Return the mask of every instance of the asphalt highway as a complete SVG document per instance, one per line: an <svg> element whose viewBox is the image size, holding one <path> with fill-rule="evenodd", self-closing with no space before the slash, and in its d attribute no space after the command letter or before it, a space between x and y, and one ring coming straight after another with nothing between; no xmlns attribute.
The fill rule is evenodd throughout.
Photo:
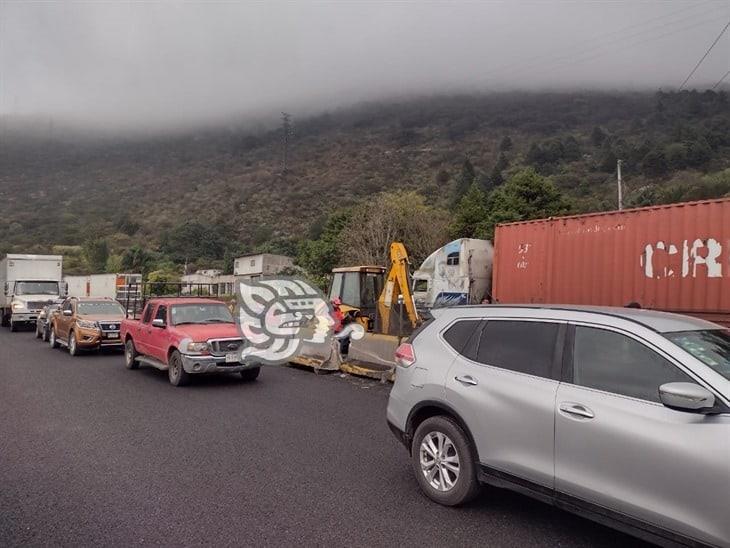
<svg viewBox="0 0 730 548"><path fill-rule="evenodd" d="M0 330L0 546L43 545L66 546L192 545L471 546L541 546L580 547L641 546L628 536L515 493L487 487L475 502L464 508L444 508L429 501L419 492L405 451L386 427L385 414L389 385L342 375L316 375L307 370L283 367L265 368L255 383L245 383L237 375L197 378L185 389L169 385L166 373L143 367L136 371L125 370L121 353L90 354L74 358L35 339L32 332L11 333L4 328Z"/></svg>

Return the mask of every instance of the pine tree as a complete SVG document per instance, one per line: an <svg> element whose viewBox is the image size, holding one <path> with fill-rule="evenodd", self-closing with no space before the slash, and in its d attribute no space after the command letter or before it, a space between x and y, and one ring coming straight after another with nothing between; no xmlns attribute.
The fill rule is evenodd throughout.
<svg viewBox="0 0 730 548"><path fill-rule="evenodd" d="M617 157L612 145L611 140L607 139L602 144L599 160L599 168L603 171L611 173L616 169Z"/></svg>
<svg viewBox="0 0 730 548"><path fill-rule="evenodd" d="M499 155L490 175L490 179L493 186L494 187L501 185L504 181L503 172L509 165L509 161L503 151Z"/></svg>
<svg viewBox="0 0 730 548"><path fill-rule="evenodd" d="M504 152L501 152L498 157L495 165L495 169L501 172L509 166L509 161L507 157Z"/></svg>
<svg viewBox="0 0 730 548"><path fill-rule="evenodd" d="M667 160L663 150L659 148L655 148L645 155L642 161L642 172L649 177L657 177L662 176L667 173L668 167Z"/></svg>
<svg viewBox="0 0 730 548"><path fill-rule="evenodd" d="M481 226L479 233L484 237L493 238L494 228L497 223L544 218L569 213L573 205L550 180L540 175L533 168L527 168L515 174L506 182L491 193L487 200L487 220Z"/></svg>
<svg viewBox="0 0 730 548"><path fill-rule="evenodd" d="M599 147L603 144L606 139L607 135L599 126L595 126L592 131L591 136L591 141L594 146Z"/></svg>
<svg viewBox="0 0 730 548"><path fill-rule="evenodd" d="M452 198L452 206L456 206L460 200L468 191L475 180L476 176L474 167L468 157L463 161L461 173L457 179L456 184Z"/></svg>
<svg viewBox="0 0 730 548"><path fill-rule="evenodd" d="M83 246L83 252L87 265L92 273L103 273L106 269L106 264L109 257L109 248L107 240L102 238L93 238L86 241Z"/></svg>
<svg viewBox="0 0 730 548"><path fill-rule="evenodd" d="M454 211L455 215L449 227L449 234L453 239L464 238L477 238L484 237L485 231L485 224L488 214L486 206L486 196L478 183L473 182L466 193L459 201Z"/></svg>

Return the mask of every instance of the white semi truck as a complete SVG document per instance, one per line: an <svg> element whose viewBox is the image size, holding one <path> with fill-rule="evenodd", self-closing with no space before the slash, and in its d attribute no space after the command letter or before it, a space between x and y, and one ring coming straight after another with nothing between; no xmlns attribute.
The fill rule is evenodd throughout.
<svg viewBox="0 0 730 548"><path fill-rule="evenodd" d="M492 244L487 240L463 238L453 241L438 249L425 259L421 266L413 275L413 297L417 308L424 309L447 306L471 304L479 304L485 300L491 300L491 279L494 250Z"/></svg>
<svg viewBox="0 0 730 548"><path fill-rule="evenodd" d="M35 323L39 313L45 305L66 295L65 284L62 280L62 255L9 254L0 260L0 286L3 290L3 295L0 301L0 312L3 325L9 326L11 331L16 331L20 325Z"/></svg>

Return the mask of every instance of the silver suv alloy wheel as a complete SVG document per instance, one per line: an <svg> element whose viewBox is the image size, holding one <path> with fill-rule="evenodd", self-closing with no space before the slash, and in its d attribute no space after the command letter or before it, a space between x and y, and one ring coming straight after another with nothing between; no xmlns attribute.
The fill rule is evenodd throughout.
<svg viewBox="0 0 730 548"><path fill-rule="evenodd" d="M428 433L423 439L419 451L421 470L430 486L439 491L446 492L452 489L458 480L460 469L459 455L452 440L442 432L435 431Z"/></svg>

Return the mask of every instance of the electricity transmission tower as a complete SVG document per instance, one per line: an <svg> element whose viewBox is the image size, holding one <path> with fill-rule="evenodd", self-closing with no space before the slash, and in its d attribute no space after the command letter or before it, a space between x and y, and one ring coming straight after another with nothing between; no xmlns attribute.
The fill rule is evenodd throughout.
<svg viewBox="0 0 730 548"><path fill-rule="evenodd" d="M289 150L290 143L294 133L293 128L292 116L286 112L282 112L281 121L282 119L282 144L283 148L282 167L282 172L286 174L288 170Z"/></svg>
<svg viewBox="0 0 730 548"><path fill-rule="evenodd" d="M617 163L617 185L618 209L621 210L623 209L623 192L622 169L622 160L618 158Z"/></svg>

